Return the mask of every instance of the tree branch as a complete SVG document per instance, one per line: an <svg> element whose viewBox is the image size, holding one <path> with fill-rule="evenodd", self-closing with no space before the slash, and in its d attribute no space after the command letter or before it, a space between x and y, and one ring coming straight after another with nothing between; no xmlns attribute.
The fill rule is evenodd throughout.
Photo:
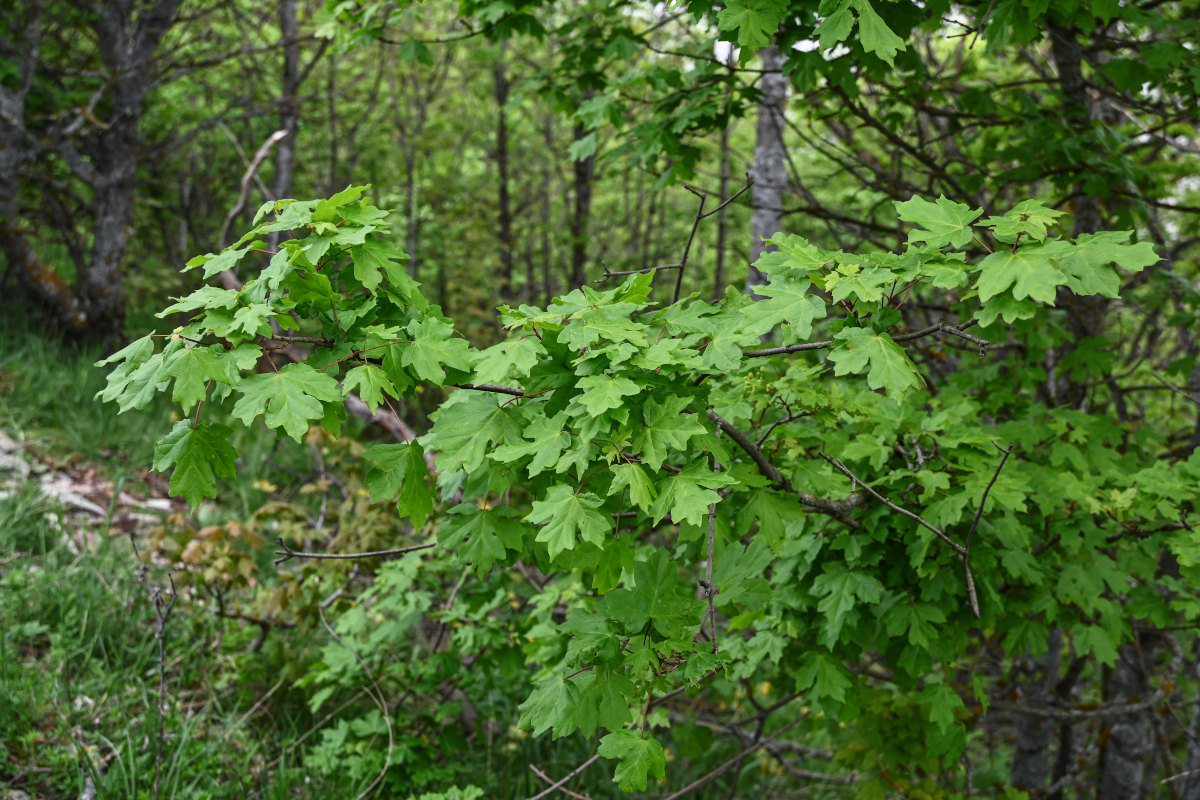
<svg viewBox="0 0 1200 800"><path fill-rule="evenodd" d="M437 543L429 543L385 550L343 554L317 553L294 551L279 537L276 542L281 549L274 552L281 557L274 560L274 564L278 565L294 558L327 559L355 559L401 555L434 547Z"/></svg>

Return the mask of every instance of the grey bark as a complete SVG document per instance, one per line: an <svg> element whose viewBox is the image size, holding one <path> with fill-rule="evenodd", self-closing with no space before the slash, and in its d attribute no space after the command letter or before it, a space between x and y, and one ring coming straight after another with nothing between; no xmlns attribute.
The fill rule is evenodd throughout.
<svg viewBox="0 0 1200 800"><path fill-rule="evenodd" d="M728 232L728 206L722 208L718 215L717 226L716 261L714 276L714 299L719 301L724 288L727 238ZM720 143L720 171L719 197L722 203L729 196L730 160L730 135L733 124L728 124L722 131Z"/></svg>
<svg viewBox="0 0 1200 800"><path fill-rule="evenodd" d="M493 70L493 94L497 107L496 145L498 221L499 254L501 265L501 284L499 288L501 296L510 300L514 295L513 283L514 271L512 217L510 194L508 127L507 107L510 87L505 64L506 48L503 44Z"/></svg>
<svg viewBox="0 0 1200 800"><path fill-rule="evenodd" d="M1034 715L1021 715L1017 721L1011 777L1012 786L1032 792L1045 787L1050 770L1050 748L1055 732L1053 720ZM1022 687L1021 705L1036 709L1046 709L1051 706L1054 690L1058 682L1062 647L1062 630L1055 627L1049 634L1047 651L1037 659L1026 657L1025 662L1029 674Z"/></svg>
<svg viewBox="0 0 1200 800"><path fill-rule="evenodd" d="M1187 776L1184 780L1180 795L1178 800L1200 800L1200 701L1194 708L1188 733L1187 746L1187 754L1184 771ZM1196 665L1195 671L1196 677L1200 679L1200 664Z"/></svg>
<svg viewBox="0 0 1200 800"><path fill-rule="evenodd" d="M84 122L55 125L36 140L26 129L24 102L35 78L41 4L26 5L24 38L34 57L22 61L21 87L16 91L3 89L0 140L6 152L0 163L0 187L4 200L0 202L0 247L28 293L53 300L69 329L84 335L115 339L124 324L123 257L132 235L135 179L141 153L140 126L143 102L155 79L151 65L162 38L173 23L181 0L156 0L136 15L131 5L123 3L100 3L88 9L101 65L110 82L105 87L112 109L85 156L75 147L75 137ZM72 296L39 262L22 224L18 196L22 165L38 156L42 148L52 148L91 191L91 251Z"/></svg>
<svg viewBox="0 0 1200 800"><path fill-rule="evenodd" d="M279 129L285 133L277 145L275 155L275 170L272 182L270 200L286 199L292 192L299 115L300 61L299 29L296 11L296 0L279 0L279 20L283 45L283 66L281 80L280 122ZM274 231L268 235L268 248L273 251L278 248L282 232ZM332 150L335 154L337 138L335 134ZM336 162L336 154L332 158Z"/></svg>
<svg viewBox="0 0 1200 800"><path fill-rule="evenodd" d="M1152 750L1152 729L1147 711L1113 717L1107 724L1107 734L1101 754L1101 772L1097 800L1136 800L1142 796L1143 783L1148 757ZM1149 690L1148 677L1142 663L1142 655L1137 645L1131 643L1121 647L1119 657L1109 676L1106 695L1109 703L1128 703L1143 699Z"/></svg>
<svg viewBox="0 0 1200 800"><path fill-rule="evenodd" d="M783 138L785 108L788 92L788 80L782 73L784 58L778 47L774 44L762 51L762 76L760 86L761 96L758 108L755 149L751 177L754 183L752 191L752 240L750 250L750 266L746 283L747 291L753 294L753 287L766 283L766 278L753 265L767 248L763 241L782 230L783 195L787 184L787 156Z"/></svg>
<svg viewBox="0 0 1200 800"><path fill-rule="evenodd" d="M272 184L273 199L287 198L292 192L297 135L299 119L300 59L299 28L297 17L296 0L280 0L279 15L283 45L282 98L281 102L280 129L287 133L277 146L275 161L276 168Z"/></svg>
<svg viewBox="0 0 1200 800"><path fill-rule="evenodd" d="M570 222L571 244L571 266L570 289L580 288L586 282L587 240L595 171L595 154L574 163L574 210ZM581 123L574 128L574 140L579 141L587 135ZM591 97L590 89L585 96Z"/></svg>
<svg viewBox="0 0 1200 800"><path fill-rule="evenodd" d="M1085 56L1076 28L1051 23L1049 27L1051 54L1065 106L1065 116L1071 128L1082 135L1092 124L1094 110L1082 69ZM1060 286L1055 303L1068 312L1067 318L1075 342L1104 335L1108 299L1097 295L1079 296ZM1101 231L1103 222L1098 200L1086 193L1084 183L1080 181L1074 186L1074 235ZM1049 393L1053 403L1080 408L1086 401L1086 388L1065 378L1055 378L1051 368ZM1066 353L1057 353L1054 357L1061 358Z"/></svg>
<svg viewBox="0 0 1200 800"><path fill-rule="evenodd" d="M555 152L554 143L554 117L548 113L544 118L543 132L545 147L541 178L542 185L541 202L540 248L541 252L543 307L549 307L553 293L553 284L551 271L552 251L551 239L552 219L551 195L552 183L552 171L551 154ZM533 293L531 285L529 292L532 299Z"/></svg>

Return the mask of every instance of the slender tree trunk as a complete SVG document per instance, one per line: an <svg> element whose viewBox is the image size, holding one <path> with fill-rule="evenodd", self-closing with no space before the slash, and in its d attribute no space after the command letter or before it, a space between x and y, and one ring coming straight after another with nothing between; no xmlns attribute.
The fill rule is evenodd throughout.
<svg viewBox="0 0 1200 800"><path fill-rule="evenodd" d="M277 144L275 154L275 170L271 187L272 201L287 198L292 192L299 117L300 61L299 29L296 10L296 0L279 0L279 19L283 48L283 67L281 84L280 129L286 134ZM270 232L268 239L269 250L277 250L281 232ZM332 93L332 69L330 80ZM336 145L330 149L336 150Z"/></svg>
<svg viewBox="0 0 1200 800"><path fill-rule="evenodd" d="M1200 696L1192 712L1192 718L1189 728L1187 742L1187 756L1183 771L1187 774L1180 793L1179 800L1200 800ZM1195 667L1195 676L1200 680L1200 662Z"/></svg>
<svg viewBox="0 0 1200 800"><path fill-rule="evenodd" d="M1083 137L1092 125L1093 109L1082 68L1085 57L1076 28L1050 23L1049 28L1052 57L1064 101L1066 117L1072 129ZM1057 293L1056 304L1066 310L1075 343L1104 335L1108 300L1100 295L1078 296L1061 286ZM1082 180L1074 186L1074 235L1101 231L1103 222L1098 199L1088 195ZM1087 388L1066 378L1056 379L1051 371L1049 380L1058 382L1052 394L1059 404L1079 408L1086 402ZM1066 352L1053 354L1061 359Z"/></svg>
<svg viewBox="0 0 1200 800"><path fill-rule="evenodd" d="M717 226L716 261L714 276L714 299L720 299L724 288L725 278L726 245L728 230L728 207L723 207L718 215ZM729 144L731 124L722 129L720 148L720 169L719 198L721 202L725 201L729 193L730 163L730 149Z"/></svg>
<svg viewBox="0 0 1200 800"><path fill-rule="evenodd" d="M1147 711L1143 711L1111 718L1102 730L1101 771L1097 800L1137 800L1141 797L1148 758L1153 749L1153 733ZM1129 703L1145 697L1149 690L1148 677L1142 663L1143 651L1136 643L1121 646L1119 657L1109 676L1106 694L1109 703ZM1143 647L1147 649L1143 638Z"/></svg>
<svg viewBox="0 0 1200 800"><path fill-rule="evenodd" d="M552 115L546 114L543 131L545 147L544 152L542 175L540 239L541 243L542 277L543 307L549 307L553 294L553 284L551 268L552 254L551 236L552 222L551 192L553 179L552 172L551 154L555 153L554 140L554 120Z"/></svg>
<svg viewBox="0 0 1200 800"><path fill-rule="evenodd" d="M574 212L571 219L571 289L579 288L586 282L587 242L595 168L595 154L574 163ZM574 140L579 141L587 135L581 123L574 128ZM590 90L586 93L585 98L591 98Z"/></svg>
<svg viewBox="0 0 1200 800"><path fill-rule="evenodd" d="M328 66L326 97L327 113L329 120L329 158L327 184L328 193L333 194L340 190L341 161L340 150L342 138L340 128L341 121L338 109L337 96L337 57L331 55Z"/></svg>
<svg viewBox="0 0 1200 800"><path fill-rule="evenodd" d="M0 150L0 190L0 248L29 294L49 299L67 328L80 335L115 341L124 325L123 256L131 238L136 174L141 154L140 126L143 102L155 79L150 64L166 31L171 27L181 0L157 0L135 15L133 8L123 3L99 3L88 9L104 70L109 77L108 94L111 111L87 156L77 150L69 132L37 142L30 141L25 128L25 102L37 69L36 56L20 65L20 88L0 90ZM72 295L63 281L40 264L20 220L19 194L21 165L38 156L42 148L54 149L78 179L91 188L91 250ZM36 55L40 33L42 5L34 3L25 6L25 42Z"/></svg>
<svg viewBox="0 0 1200 800"><path fill-rule="evenodd" d="M1021 715L1016 726L1016 735L1011 773L1011 782L1014 787L1032 792L1044 788L1050 771L1050 748L1055 732L1054 720L1034 715ZM1021 704L1031 708L1044 710L1050 707L1054 690L1058 682L1062 645L1062 629L1054 628L1049 635L1047 652L1035 660L1029 659L1031 673L1022 687Z"/></svg>
<svg viewBox="0 0 1200 800"><path fill-rule="evenodd" d="M499 288L501 298L510 299L514 296L514 290L512 218L510 202L508 130L507 107L510 86L505 63L506 48L502 43L499 56L493 68L493 82L494 96L497 106L496 141L496 159L498 174L498 225L499 255L501 266L501 284Z"/></svg>
<svg viewBox="0 0 1200 800"><path fill-rule="evenodd" d="M767 280L753 265L767 248L763 241L782 230L783 195L787 182L787 162L785 145L783 139L785 106L788 92L788 79L782 72L784 58L777 45L773 45L762 51L761 97L758 109L754 158L751 174L754 184L752 191L752 240L750 250L750 266L746 283L747 290L753 294L753 287L764 284Z"/></svg>
<svg viewBox="0 0 1200 800"><path fill-rule="evenodd" d="M406 246L409 258L407 265L409 275L413 278L419 280L419 268L420 260L419 244L420 224L418 199L417 163L411 146L404 149L405 171L406 175L405 180L407 199Z"/></svg>

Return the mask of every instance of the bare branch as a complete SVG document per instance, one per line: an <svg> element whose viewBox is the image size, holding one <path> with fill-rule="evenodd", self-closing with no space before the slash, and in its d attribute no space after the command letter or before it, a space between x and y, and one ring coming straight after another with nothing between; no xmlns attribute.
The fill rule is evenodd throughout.
<svg viewBox="0 0 1200 800"><path fill-rule="evenodd" d="M429 543L385 550L345 554L315 553L295 551L288 547L281 537L276 539L280 549L274 552L281 557L274 560L274 564L278 565L294 558L327 559L357 559L401 555L434 547L437 543Z"/></svg>

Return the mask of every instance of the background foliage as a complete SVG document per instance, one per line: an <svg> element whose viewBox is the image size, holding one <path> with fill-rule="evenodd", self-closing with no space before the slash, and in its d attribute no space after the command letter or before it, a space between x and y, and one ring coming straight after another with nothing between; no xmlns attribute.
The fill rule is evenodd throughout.
<svg viewBox="0 0 1200 800"><path fill-rule="evenodd" d="M7 716L2 740L9 786L56 797L99 789L103 796L541 796L563 777L577 794L863 797L1200 797L1194 682L1200 367L1196 362L1196 6L1181 3L920 3L462 4L456 9L383 3L158 3L20 7L3 15L0 238L13 298L75 344L103 341L107 384L87 389L94 350L62 355L18 325L5 336L6 428L39 467L15 467L3 504L6 685L27 710ZM109 476L107 513L85 525L34 490L36 470L60 472L80 452ZM116 516L125 484L140 498L169 492L188 501L154 523ZM391 558L316 560L303 555L385 551ZM75 576L104 575L105 593Z"/></svg>

